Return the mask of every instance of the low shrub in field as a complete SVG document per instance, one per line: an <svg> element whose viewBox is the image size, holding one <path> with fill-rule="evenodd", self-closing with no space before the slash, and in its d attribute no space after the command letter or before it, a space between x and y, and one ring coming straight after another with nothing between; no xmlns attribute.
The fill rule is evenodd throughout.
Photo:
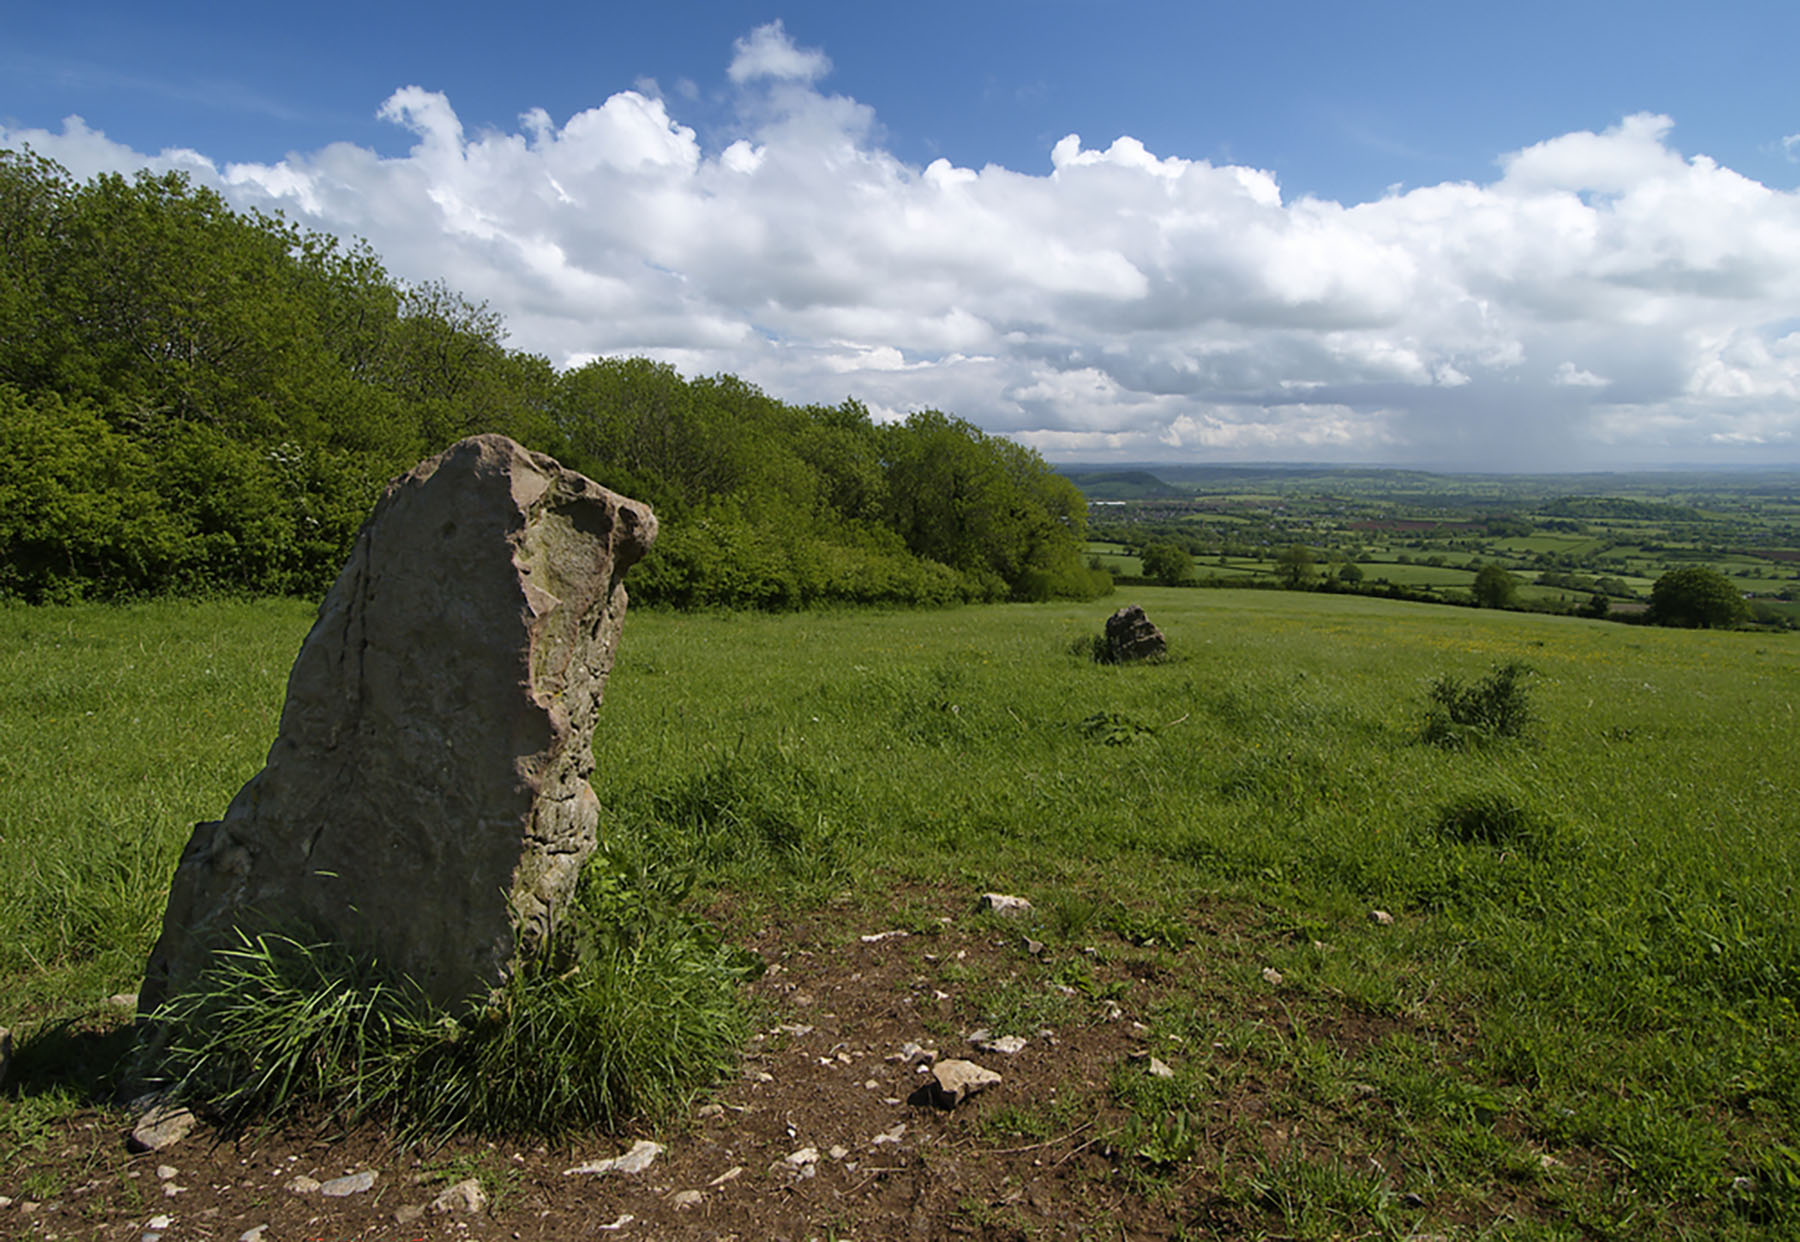
<svg viewBox="0 0 1800 1242"><path fill-rule="evenodd" d="M460 1132L553 1134L671 1112L732 1064L748 1032L735 986L749 974L742 959L695 919L674 912L612 872L604 858L589 870L549 954L523 968L471 1015L455 1016L435 1009L409 981L386 978L377 963L352 958L339 949L272 935L258 936L220 953L195 990L173 998L154 1016L152 1040L141 1049L138 1077L237 1125L259 1117L314 1114L349 1121L370 1117L389 1119L403 1136L443 1138Z"/></svg>
<svg viewBox="0 0 1800 1242"><path fill-rule="evenodd" d="M1450 674L1436 679L1428 691L1430 700L1423 735L1426 742L1447 747L1465 747L1503 738L1522 737L1534 718L1524 680L1534 671L1523 662L1511 661L1496 666L1489 674L1470 685Z"/></svg>

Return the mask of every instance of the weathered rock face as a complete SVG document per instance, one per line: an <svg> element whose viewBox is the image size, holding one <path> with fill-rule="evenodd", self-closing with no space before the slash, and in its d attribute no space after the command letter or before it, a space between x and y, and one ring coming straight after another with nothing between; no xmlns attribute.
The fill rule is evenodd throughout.
<svg viewBox="0 0 1800 1242"><path fill-rule="evenodd" d="M181 858L139 1003L143 1014L190 985L234 928L275 930L345 945L415 979L438 1003L459 1007L503 980L516 956L543 942L596 842L597 803L590 787L592 729L627 607L622 573L648 550L658 527L651 511L506 438L489 434L462 441L392 483L366 522L292 669L277 739L263 768L235 797L221 821L198 825Z"/></svg>
<svg viewBox="0 0 1800 1242"><path fill-rule="evenodd" d="M1107 620L1105 627L1106 662L1117 663L1139 660L1162 655L1166 652L1166 641L1163 635L1149 620L1140 606L1132 605L1120 609Z"/></svg>

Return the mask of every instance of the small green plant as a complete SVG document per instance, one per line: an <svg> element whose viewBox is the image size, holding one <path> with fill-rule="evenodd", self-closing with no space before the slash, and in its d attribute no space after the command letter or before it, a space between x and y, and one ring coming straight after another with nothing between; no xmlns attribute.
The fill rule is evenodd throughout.
<svg viewBox="0 0 1800 1242"><path fill-rule="evenodd" d="M1180 1110L1147 1120L1135 1113L1130 1115L1117 1142L1118 1147L1133 1157L1159 1168L1166 1168L1186 1163L1197 1155L1201 1147L1202 1129L1187 1110Z"/></svg>
<svg viewBox="0 0 1800 1242"><path fill-rule="evenodd" d="M1124 746L1155 738L1158 730L1118 711L1107 711L1093 714L1083 719L1079 725L1084 736L1109 746Z"/></svg>
<svg viewBox="0 0 1800 1242"><path fill-rule="evenodd" d="M1436 679L1428 691L1430 702L1423 734L1425 742L1451 748L1475 746L1497 739L1522 737L1534 719L1525 681L1535 671L1521 661L1509 661L1496 666L1489 674L1470 685L1451 674Z"/></svg>
<svg viewBox="0 0 1800 1242"><path fill-rule="evenodd" d="M1086 935L1099 913L1099 907L1093 899L1084 894L1076 892L1062 892L1052 896L1049 903L1050 909L1049 926L1056 936L1063 941L1074 940Z"/></svg>

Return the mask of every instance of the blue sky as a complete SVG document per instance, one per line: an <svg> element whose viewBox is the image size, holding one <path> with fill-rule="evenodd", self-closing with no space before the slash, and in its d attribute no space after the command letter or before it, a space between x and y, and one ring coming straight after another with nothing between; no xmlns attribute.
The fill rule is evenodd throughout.
<svg viewBox="0 0 1800 1242"><path fill-rule="evenodd" d="M517 344L565 365L599 353L649 353L691 372L730 370L800 401L863 397L882 418L942 407L1064 460L1311 460L1526 469L1800 461L1800 94L1792 86L1800 7L1792 4L1099 4L1061 0L874 6L839 3L526 6L406 5L17 7L0 24L0 145L30 144L84 176L106 169L181 167L240 202L373 243L403 279L442 277L504 314Z"/></svg>

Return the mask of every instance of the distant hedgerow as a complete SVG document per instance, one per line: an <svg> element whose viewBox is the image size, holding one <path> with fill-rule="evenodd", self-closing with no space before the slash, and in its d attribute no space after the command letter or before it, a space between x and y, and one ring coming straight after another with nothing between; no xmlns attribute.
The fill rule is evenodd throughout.
<svg viewBox="0 0 1800 1242"><path fill-rule="evenodd" d="M1510 661L1496 666L1489 674L1470 685L1449 674L1435 680L1428 693L1431 700L1422 736L1427 743L1448 747L1467 747L1502 738L1523 737L1533 720L1525 680L1535 671L1521 661Z"/></svg>

